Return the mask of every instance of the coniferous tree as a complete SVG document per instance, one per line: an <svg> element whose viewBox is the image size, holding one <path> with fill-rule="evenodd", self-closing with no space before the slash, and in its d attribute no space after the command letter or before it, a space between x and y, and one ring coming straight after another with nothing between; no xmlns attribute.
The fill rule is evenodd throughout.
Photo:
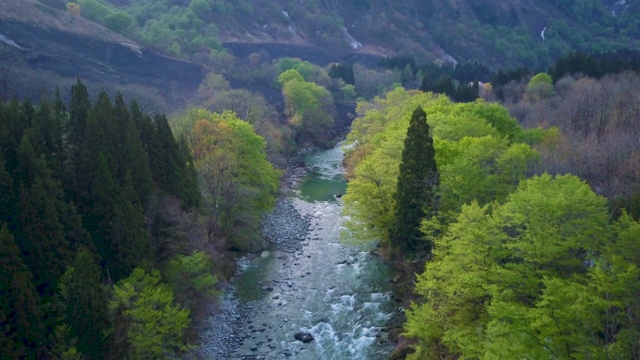
<svg viewBox="0 0 640 360"><path fill-rule="evenodd" d="M17 219L15 219L17 213L16 200L13 181L12 177L6 169L4 157L1 150L0 153L0 223L11 223L15 224Z"/></svg>
<svg viewBox="0 0 640 360"><path fill-rule="evenodd" d="M48 99L44 99L38 107L34 124L30 132L32 137L32 143L36 143L40 144L39 149L36 149L36 155L44 155L47 161L47 165L52 171L52 175L62 183L65 179L63 176L64 172L64 165L66 162L66 155L64 147L65 117L64 113L60 113L56 109L60 104L51 103Z"/></svg>
<svg viewBox="0 0 640 360"><path fill-rule="evenodd" d="M81 168L81 151L85 143L86 127L91 106L87 89L82 82L78 79L77 83L71 88L71 98L68 117L66 144L69 161L65 168L65 180L63 183L65 187L65 191L73 201L79 201L82 184L79 184L78 178L82 179L82 175L84 175L84 169ZM56 108L60 110L60 103L57 103Z"/></svg>
<svg viewBox="0 0 640 360"><path fill-rule="evenodd" d="M75 202L82 213L88 213L90 208L95 204L90 201L91 196L92 185L96 175L100 156L104 157L107 172L113 177L113 174L111 166L110 155L106 147L106 136L95 112L92 111L87 120L83 137L76 164L77 172L74 176L73 182L77 184L74 198Z"/></svg>
<svg viewBox="0 0 640 360"><path fill-rule="evenodd" d="M71 257L71 248L65 233L56 204L61 196L61 191L56 182L46 175L36 177L34 184L30 187L21 184L20 193L20 212L19 216L21 241L21 247L25 256L25 261L33 272L36 286L42 295L51 295L53 288L64 269L69 264ZM44 165L44 160L40 159L39 167Z"/></svg>
<svg viewBox="0 0 640 360"><path fill-rule="evenodd" d="M0 353L3 359L36 359L43 348L44 329L41 320L42 312L39 306L39 298L34 286L31 273L24 263L19 254L19 250L14 241L14 237L9 231L5 223L0 229Z"/></svg>
<svg viewBox="0 0 640 360"><path fill-rule="evenodd" d="M34 278L34 282L40 294L48 296L52 294L54 285L70 261L70 249L68 241L65 236L64 227L60 221L59 206L63 196L59 183L53 179L44 158L37 159L30 144L29 138L25 135L18 150L18 157L19 163L14 176L19 185L18 198L19 211L17 218L17 224L16 242L23 254L25 263L32 271Z"/></svg>
<svg viewBox="0 0 640 360"><path fill-rule="evenodd" d="M77 350L77 338L71 337L69 324L62 324L55 327L53 334L52 346L48 353L49 359L54 360L83 360L84 358L83 354Z"/></svg>
<svg viewBox="0 0 640 360"><path fill-rule="evenodd" d="M17 165L17 150L24 133L25 124L22 123L20 118L21 108L20 104L15 98L3 105L0 105L2 110L0 114L0 148L3 152L5 157L7 171L12 174Z"/></svg>
<svg viewBox="0 0 640 360"><path fill-rule="evenodd" d="M107 298L101 282L101 270L92 252L85 248L81 248L76 255L73 266L68 267L61 280L60 291L64 305L64 322L69 325L69 338L77 338L77 349L90 359L103 359L106 349L105 330L108 326L107 307Z"/></svg>
<svg viewBox="0 0 640 360"><path fill-rule="evenodd" d="M71 101L69 109L69 142L72 147L78 147L81 145L89 112L91 108L88 92L84 84L78 79L76 84L71 88Z"/></svg>
<svg viewBox="0 0 640 360"><path fill-rule="evenodd" d="M116 202L116 198L121 191L121 189L113 178L109 170L106 157L100 152L96 166L95 175L91 186L90 201L92 206L85 217L87 228L102 260L106 262L111 259L110 244L110 235L111 225L113 218L113 209Z"/></svg>
<svg viewBox="0 0 640 360"><path fill-rule="evenodd" d="M127 173L131 175L135 192L135 198L136 202L144 207L150 199L154 186L148 157L140 136L140 131L129 114L121 95L117 95L115 103L115 118L123 122L122 126L123 138L121 147L123 151L122 157L120 160L120 167L124 172L118 176L123 184Z"/></svg>
<svg viewBox="0 0 640 360"><path fill-rule="evenodd" d="M146 260L151 260L149 236L147 231L144 227L144 214L141 206L135 202L134 191L133 184L129 172L125 178L125 184L118 196L113 208L113 215L109 231L109 235L111 258L107 260L110 273L115 280L121 279L129 275L134 268L145 263Z"/></svg>
<svg viewBox="0 0 640 360"><path fill-rule="evenodd" d="M437 187L439 183L439 177L435 160L435 152L429 126L427 123L426 114L419 106L413 113L404 143L395 196L395 214L390 230L390 237L392 248L401 253L423 250L430 251L432 245L425 241L424 237L420 230L420 223L424 218L433 216L437 211Z"/></svg>

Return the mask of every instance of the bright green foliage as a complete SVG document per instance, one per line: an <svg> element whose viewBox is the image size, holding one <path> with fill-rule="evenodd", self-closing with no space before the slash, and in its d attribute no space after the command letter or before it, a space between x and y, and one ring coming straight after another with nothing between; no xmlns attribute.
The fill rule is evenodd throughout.
<svg viewBox="0 0 640 360"><path fill-rule="evenodd" d="M38 358L43 348L46 333L41 321L42 313L39 305L40 300L33 283L32 275L20 257L19 251L14 241L14 237L9 231L6 224L3 224L0 230L0 352L6 359Z"/></svg>
<svg viewBox="0 0 640 360"><path fill-rule="evenodd" d="M497 200L504 199L512 190L516 188L520 181L531 175L535 166L539 162L540 156L536 151L527 145L519 143L509 145L507 140L490 136L466 137L456 142L439 141L438 149L442 149L446 152L438 157L441 161L441 179L442 185L440 189L442 217L448 219L456 216L461 206L475 200L482 204Z"/></svg>
<svg viewBox="0 0 640 360"><path fill-rule="evenodd" d="M350 181L344 199L344 214L348 216L347 228L356 240L377 240L385 242L389 240L389 231L396 205L394 197L402 154L403 144L409 125L410 114L420 105L427 114L430 129L434 140L435 158L440 178L438 194L439 200L439 219L445 224L455 218L462 205L477 200L482 205L495 200L501 200L518 185L519 181L531 175L539 159L538 153L527 145L514 141L527 133L498 105L479 101L472 103L454 104L445 97L416 91L408 92L399 88L387 94L386 99L376 98L373 103L358 103L358 113L362 115L355 120L347 140L357 143L355 150L347 154L347 163L353 167L353 177ZM429 224L423 231L430 232L429 228L437 224ZM352 154L357 154L358 158L351 159Z"/></svg>
<svg viewBox="0 0 640 360"><path fill-rule="evenodd" d="M68 267L60 282L60 292L64 305L64 322L69 325L67 338L76 339L77 343L77 349L88 358L95 359L103 358L107 349L107 344L105 330L108 326L107 307L107 299L105 290L101 282L101 270L93 254L85 248L81 248L76 255L73 265Z"/></svg>
<svg viewBox="0 0 640 360"><path fill-rule="evenodd" d="M297 70L293 69L288 69L280 74L278 78L278 81L281 86L291 81L304 81L304 79L300 73Z"/></svg>
<svg viewBox="0 0 640 360"><path fill-rule="evenodd" d="M195 251L190 255L186 256L182 255L178 256L170 261L166 271L166 277L173 290L176 295L176 301L181 304L191 309L195 309L197 299L201 298L212 299L217 293L216 287L217 283L217 278L212 272L213 265L210 257L205 253L201 251Z"/></svg>
<svg viewBox="0 0 640 360"><path fill-rule="evenodd" d="M611 231L605 199L594 194L585 183L570 175L554 177L543 175L522 182L503 204L481 207L476 202L465 206L443 236L436 239L433 261L429 262L417 281L416 292L426 300L423 304L413 306L405 326L406 334L418 341L413 359L436 359L449 353L460 357L486 359L521 357L535 359L548 358L550 353L556 358L571 359L601 358L616 353L613 358L628 358L634 335L637 342L637 279L637 268L629 262L607 254L617 246L606 241L612 234L623 243L628 230L638 233L639 225L625 216ZM624 307L624 317L620 311Z"/></svg>
<svg viewBox="0 0 640 360"><path fill-rule="evenodd" d="M189 311L174 304L174 295L170 288L161 282L159 271L155 271L149 274L137 267L128 278L122 280L114 287L113 298L109 305L113 326L114 347L111 352L116 357L135 359L152 359L169 357L179 351L186 349L184 333L190 322Z"/></svg>
<svg viewBox="0 0 640 360"><path fill-rule="evenodd" d="M205 193L205 200L213 216L221 235L231 238L239 248L253 247L256 240L259 218L264 211L269 211L274 203L274 196L279 184L280 173L267 161L264 140L256 134L250 124L237 118L235 114L228 112L213 114L205 110L194 109L181 122L182 129L190 145L201 186Z"/></svg>
<svg viewBox="0 0 640 360"><path fill-rule="evenodd" d="M430 218L438 212L437 190L439 179L435 158L435 151L426 115L421 107L417 107L412 115L404 144L395 194L395 211L390 230L390 239L392 247L401 253L407 253L422 250L431 251L431 244L425 241L424 236L420 230L420 224L425 216Z"/></svg>
<svg viewBox="0 0 640 360"><path fill-rule="evenodd" d="M532 100L539 100L548 98L554 95L554 90L553 81L550 75L546 73L539 73L531 78L527 86L526 97Z"/></svg>
<svg viewBox="0 0 640 360"><path fill-rule="evenodd" d="M126 5L125 10L135 18L140 26L139 32L135 33L139 40L147 45L164 51L175 56L184 56L213 49L221 50L221 46L217 39L218 27L210 20L218 13L205 1L186 1L179 4L169 0L163 0L151 2L143 0L133 0Z"/></svg>
<svg viewBox="0 0 640 360"><path fill-rule="evenodd" d="M282 84L288 81L283 81L282 75L286 73L291 73L292 70L298 73L304 81L315 83L322 86L326 86L329 82L329 77L325 70L307 61L303 61L297 58L282 58L275 64L277 73L279 76L279 83Z"/></svg>
<svg viewBox="0 0 640 360"><path fill-rule="evenodd" d="M286 104L286 111L295 130L297 142L300 144L310 143L317 146L327 146L332 137L331 133L333 128L334 120L332 114L334 105L333 100L329 92L324 88L314 83L305 81L297 70L291 69L282 73L279 78Z"/></svg>
<svg viewBox="0 0 640 360"><path fill-rule="evenodd" d="M132 16L125 12L119 11L115 11L104 17L102 21L106 27L115 32L121 34L127 34L130 28L134 21Z"/></svg>

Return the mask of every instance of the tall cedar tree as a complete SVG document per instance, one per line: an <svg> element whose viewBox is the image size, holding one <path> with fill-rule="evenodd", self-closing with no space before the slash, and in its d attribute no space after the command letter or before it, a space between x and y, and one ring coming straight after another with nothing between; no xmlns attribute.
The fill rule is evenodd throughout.
<svg viewBox="0 0 640 360"><path fill-rule="evenodd" d="M109 325L107 314L107 296L101 282L101 270L92 251L82 247L76 255L73 266L68 267L61 280L60 291L64 305L64 318L69 327L69 334L71 338L77 338L77 349L90 359L99 359L104 358L107 349L104 331Z"/></svg>
<svg viewBox="0 0 640 360"><path fill-rule="evenodd" d="M4 223L0 231L0 353L3 359L36 359L44 344L44 328L41 322L42 312L39 306L39 298L34 285L31 274L21 258L13 236Z"/></svg>
<svg viewBox="0 0 640 360"><path fill-rule="evenodd" d="M393 250L403 254L424 250L430 252L432 244L426 241L420 230L420 224L423 219L434 215L437 211L437 187L439 183L439 176L435 160L435 152L429 126L427 123L426 114L421 107L417 107L412 115L404 145L395 195L396 207L393 222L390 228L390 239Z"/></svg>
<svg viewBox="0 0 640 360"><path fill-rule="evenodd" d="M136 202L144 207L150 198L153 191L153 182L148 158L140 135L140 131L131 117L123 98L119 93L115 98L114 107L115 120L118 124L118 133L121 137L114 150L120 151L117 157L118 167L118 180L124 184L126 175L130 172L135 190Z"/></svg>
<svg viewBox="0 0 640 360"><path fill-rule="evenodd" d="M2 151L0 151L0 223L6 223L15 224L17 219L16 218L18 210L16 204L16 198L13 181L12 177L6 169L4 157Z"/></svg>
<svg viewBox="0 0 640 360"><path fill-rule="evenodd" d="M78 181L83 173L80 163L80 153L85 141L85 129L91 106L87 89L82 82L78 79L77 83L71 88L71 100L69 108L69 116L67 130L67 142L69 161L65 169L65 173L66 181L63 183L70 198L76 201L76 205L81 209L83 208L78 200L81 198L82 186Z"/></svg>
<svg viewBox="0 0 640 360"><path fill-rule="evenodd" d="M20 178L19 205L19 217L20 229L17 242L23 254L25 262L33 272L35 284L41 295L51 296L55 289L55 285L69 263L71 259L71 246L66 236L64 226L61 222L60 208L63 203L61 186L52 178L43 158L36 159L27 136L24 136L18 151L20 161L18 169L22 169L26 171L20 171L24 176Z"/></svg>

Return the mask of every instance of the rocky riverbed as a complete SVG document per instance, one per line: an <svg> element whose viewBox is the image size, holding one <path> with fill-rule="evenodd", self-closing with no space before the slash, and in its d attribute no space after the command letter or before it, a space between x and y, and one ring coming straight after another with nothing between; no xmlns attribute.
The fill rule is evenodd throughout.
<svg viewBox="0 0 640 360"><path fill-rule="evenodd" d="M397 305L391 298L391 286L387 266L368 251L348 246L339 241L342 224L340 200L314 201L297 191L300 176L285 179L285 195L277 203L272 213L262 221L264 236L272 245L269 250L241 258L238 262L238 271L218 305L212 306L208 319L204 322L201 334L202 345L197 351L197 357L203 359L385 359L394 348L385 329L390 319L398 312Z"/></svg>

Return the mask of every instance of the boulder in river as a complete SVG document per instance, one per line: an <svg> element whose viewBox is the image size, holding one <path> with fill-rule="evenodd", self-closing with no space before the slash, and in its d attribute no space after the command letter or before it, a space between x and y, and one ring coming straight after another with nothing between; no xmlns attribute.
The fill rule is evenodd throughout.
<svg viewBox="0 0 640 360"><path fill-rule="evenodd" d="M304 343L308 343L314 340L313 336L309 333L305 332L299 332L294 335L294 337L295 339Z"/></svg>

